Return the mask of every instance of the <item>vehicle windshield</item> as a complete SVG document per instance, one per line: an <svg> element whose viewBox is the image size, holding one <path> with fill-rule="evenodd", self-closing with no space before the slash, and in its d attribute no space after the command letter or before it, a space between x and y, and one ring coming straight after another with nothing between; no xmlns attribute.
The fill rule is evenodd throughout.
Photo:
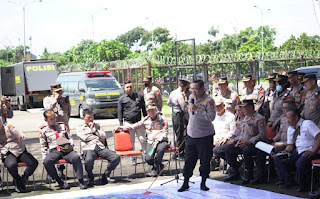
<svg viewBox="0 0 320 199"><path fill-rule="evenodd" d="M97 90L114 90L121 89L121 87L119 83L114 79L98 79L94 80L86 80L85 83L87 87L87 89L92 91Z"/></svg>

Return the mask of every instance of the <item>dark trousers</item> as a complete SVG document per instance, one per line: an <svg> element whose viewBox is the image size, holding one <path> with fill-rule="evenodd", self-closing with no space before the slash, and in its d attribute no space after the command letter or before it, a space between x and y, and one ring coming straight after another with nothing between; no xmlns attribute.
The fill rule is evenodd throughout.
<svg viewBox="0 0 320 199"><path fill-rule="evenodd" d="M276 156L274 156L274 161L277 173L280 180L284 180L286 178L290 177L288 171L288 167L293 165L295 164L296 165L297 173L297 181L300 186L304 186L308 185L310 177L311 168L312 166L311 161L315 159L319 159L320 155L318 154L310 158L305 156L303 156L303 153L299 154L295 149L287 159L280 159Z"/></svg>
<svg viewBox="0 0 320 199"><path fill-rule="evenodd" d="M157 166L161 164L164 154L166 150L169 147L168 142L164 141L165 142L160 142L157 146L153 154L150 156L148 153L150 150L152 146L152 144L147 143L147 148L145 160L149 165L153 165Z"/></svg>
<svg viewBox="0 0 320 199"><path fill-rule="evenodd" d="M252 178L253 176L254 160L254 156L256 156L256 162L258 175L262 175L264 172L264 168L266 160L266 155L267 154L262 151L255 148L254 144L250 144L246 147L242 149L238 147L234 147L236 143L230 145L229 146L228 144L225 150L225 155L229 165L232 167L233 172L239 172L238 169L237 158L239 154L243 154L244 162L246 168L248 172L247 171L247 176L244 177L247 178Z"/></svg>
<svg viewBox="0 0 320 199"><path fill-rule="evenodd" d="M225 144L217 146L216 145L213 149L213 153L217 158L221 158L225 160L226 159L225 155L225 151L228 145L227 144L226 142Z"/></svg>
<svg viewBox="0 0 320 199"><path fill-rule="evenodd" d="M182 112L178 112L180 113L174 113L173 116L173 127L176 137L176 147L179 147L181 144L181 146L179 149L179 153L182 154L184 153L185 149L185 143L182 142L184 141L186 134L186 129L188 122L188 120L184 117L184 113Z"/></svg>
<svg viewBox="0 0 320 199"><path fill-rule="evenodd" d="M78 180L81 181L83 180L83 168L80 157L75 151L71 151L70 153L65 153L55 150L57 149L52 149L46 156L44 160L44 166L49 175L59 183L59 184L63 182L62 181L58 175L54 165L56 161L60 160L58 159L63 159L72 164Z"/></svg>
<svg viewBox="0 0 320 199"><path fill-rule="evenodd" d="M203 178L207 178L209 177L210 169L210 161L212 157L213 153L213 135L212 135L200 138L192 138L189 136L187 136L186 143L186 153L185 164L183 172L184 177L189 179L193 174L193 171L197 162L199 156L200 158L200 169L199 167L201 177Z"/></svg>
<svg viewBox="0 0 320 199"><path fill-rule="evenodd" d="M120 156L116 154L117 153L107 148L101 149L100 147L96 146L94 150L85 150L83 151L83 155L85 163L85 170L87 171L89 179L93 180L94 176L92 172L95 158L100 157L104 158L104 159L108 160L108 165L106 170L105 173L109 173L117 167L117 166L120 162Z"/></svg>
<svg viewBox="0 0 320 199"><path fill-rule="evenodd" d="M25 162L27 165L27 167L24 172L24 176L27 178L33 174L38 165L38 161L29 153L25 151L17 157L15 156L11 153L10 152L8 153L6 158L4 159L3 160L4 164L8 170L8 171L17 182L21 178L18 172L18 169L17 164L20 162Z"/></svg>

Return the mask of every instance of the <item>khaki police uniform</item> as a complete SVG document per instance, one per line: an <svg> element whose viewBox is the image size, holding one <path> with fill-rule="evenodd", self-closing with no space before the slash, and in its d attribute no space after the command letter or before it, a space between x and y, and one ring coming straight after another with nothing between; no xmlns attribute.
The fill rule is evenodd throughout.
<svg viewBox="0 0 320 199"><path fill-rule="evenodd" d="M144 118L140 121L134 124L126 126L123 127L124 130L130 130L139 128L143 128L146 129L147 141L147 147L145 161L150 165L154 165L154 167L159 168L159 167L162 163L163 156L166 149L169 147L168 142L168 124L167 120L163 115L159 114L158 113L155 120L153 120L148 116ZM154 153L150 155L149 152L152 147L153 143L158 143L156 146L155 152ZM147 109L147 110L152 109L157 107L150 105L149 106L148 104Z"/></svg>
<svg viewBox="0 0 320 199"><path fill-rule="evenodd" d="M320 126L320 87L319 87L317 88L316 88L315 92L310 91L306 91L306 95L305 97L303 110L301 114L301 115L304 119L313 121L319 128Z"/></svg>
<svg viewBox="0 0 320 199"><path fill-rule="evenodd" d="M159 112L160 111L162 110L162 97L160 91L157 87L153 86L151 87L153 88L146 87L143 92L144 94L144 98L146 106L148 106L150 104L155 104Z"/></svg>
<svg viewBox="0 0 320 199"><path fill-rule="evenodd" d="M25 145L21 142L23 134L18 131L18 130L11 125L4 125L2 129L0 131L0 144L1 158L3 161L9 172L16 181L19 182L26 179L33 174L38 165L38 161L29 153L27 151ZM19 176L17 165L18 162L24 162L28 165L22 177Z"/></svg>
<svg viewBox="0 0 320 199"><path fill-rule="evenodd" d="M108 160L109 163L105 172L105 174L109 175L113 169L114 170L116 168L120 161L120 157L115 152L111 150L107 147L107 143L102 143L102 141L106 142L106 134L105 132L101 130L100 126L98 123L94 123L92 128L91 128L85 123L81 123L77 128L77 135L80 139L80 146L83 152L83 156L85 163L85 170L86 170L88 174L88 178L93 181L94 177L93 173L92 172L95 158L97 157L101 157L107 160Z"/></svg>
<svg viewBox="0 0 320 199"><path fill-rule="evenodd" d="M249 90L245 88L245 93L242 97L241 95L241 100L248 100L252 99L254 102L255 107L255 111L256 111L261 114L264 111L261 108L264 102L265 98L265 93L264 89L260 86L255 86L253 90L253 91L250 92Z"/></svg>
<svg viewBox="0 0 320 199"><path fill-rule="evenodd" d="M273 139L274 142L280 142L284 144L285 146L287 143L287 130L289 126L289 124L287 118L285 114L282 114L281 118L280 119L280 124L279 129L276 135ZM281 148L283 149L280 149L274 152L278 152L283 150L285 148Z"/></svg>
<svg viewBox="0 0 320 199"><path fill-rule="evenodd" d="M80 157L75 151L67 152L62 152L58 149L57 140L60 137L64 137L70 140L71 136L63 123L57 123L52 126L47 125L40 128L39 136L44 165L49 175L54 179L60 184L64 183L58 175L56 170L54 166L55 162L59 160L59 159L63 159L72 164L75 171L77 177L79 181L83 182L83 169Z"/></svg>
<svg viewBox="0 0 320 199"><path fill-rule="evenodd" d="M300 84L297 88L295 88L291 87L287 89L286 98L286 100L291 100L295 101L296 106L300 109L302 110L304 104L303 104L306 94L306 92L304 86Z"/></svg>
<svg viewBox="0 0 320 199"><path fill-rule="evenodd" d="M250 117L246 115L242 124L240 136L235 137L235 141L242 140L249 140L249 145L242 149L236 146L236 142L226 147L226 158L233 171L233 175L239 176L238 166L237 161L237 156L242 153L244 157L244 163L247 170L245 178L247 180L253 179L253 174L254 160L253 156L257 156L256 160L257 170L257 176L260 177L263 175L265 163L265 153L255 148L255 144L259 141L266 141L266 123L265 118L261 115L256 112Z"/></svg>
<svg viewBox="0 0 320 199"><path fill-rule="evenodd" d="M212 157L213 153L213 136L215 133L214 128L212 122L216 116L215 102L210 96L204 93L201 97L197 98L191 94L189 98L189 106L194 100L194 105L199 108L194 112L191 111L191 108L189 108L189 122L187 128L186 153L185 166L184 165L183 175L185 179L189 179L193 175L193 171L199 156L200 160L200 174L204 180L209 177L210 169L210 161Z"/></svg>

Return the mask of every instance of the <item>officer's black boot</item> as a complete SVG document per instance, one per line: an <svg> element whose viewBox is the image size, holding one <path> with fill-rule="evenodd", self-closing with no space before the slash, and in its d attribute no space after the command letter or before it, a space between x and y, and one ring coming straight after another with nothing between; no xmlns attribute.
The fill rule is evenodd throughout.
<svg viewBox="0 0 320 199"><path fill-rule="evenodd" d="M255 179L250 181L250 184L253 185L262 184L264 180L264 171L260 169L257 169L257 173Z"/></svg>
<svg viewBox="0 0 320 199"><path fill-rule="evenodd" d="M189 189L189 184L188 184L189 182L189 178L184 178L184 181L182 187L177 191L179 192L183 192Z"/></svg>
<svg viewBox="0 0 320 199"><path fill-rule="evenodd" d="M202 177L201 185L200 186L201 190L206 191L210 190L209 189L206 185L206 180L207 178Z"/></svg>
<svg viewBox="0 0 320 199"><path fill-rule="evenodd" d="M113 182L111 183L115 182L115 179L110 177L111 171L107 170L106 170L102 176L102 178L101 179L103 184L108 184L106 183Z"/></svg>
<svg viewBox="0 0 320 199"><path fill-rule="evenodd" d="M79 179L79 185L80 189L87 189L87 185L84 183L83 179Z"/></svg>

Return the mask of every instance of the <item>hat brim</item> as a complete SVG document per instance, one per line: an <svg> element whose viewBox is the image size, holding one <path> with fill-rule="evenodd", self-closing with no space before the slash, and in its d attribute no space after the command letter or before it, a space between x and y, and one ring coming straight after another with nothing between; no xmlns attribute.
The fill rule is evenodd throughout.
<svg viewBox="0 0 320 199"><path fill-rule="evenodd" d="M62 88L59 88L55 89L51 89L56 92L61 91L64 89Z"/></svg>
<svg viewBox="0 0 320 199"><path fill-rule="evenodd" d="M302 83L307 81L311 79L309 78L303 78L302 82L301 80Z"/></svg>
<svg viewBox="0 0 320 199"><path fill-rule="evenodd" d="M220 80L216 83L219 84L224 84L228 81L226 80L221 80L220 82Z"/></svg>
<svg viewBox="0 0 320 199"><path fill-rule="evenodd" d="M248 105L248 103L243 103L239 104L240 107L244 107Z"/></svg>
<svg viewBox="0 0 320 199"><path fill-rule="evenodd" d="M158 108L156 106L152 106L147 108L146 107L146 111Z"/></svg>
<svg viewBox="0 0 320 199"><path fill-rule="evenodd" d="M252 79L250 78L245 77L241 80L245 82L247 81L250 81Z"/></svg>
<svg viewBox="0 0 320 199"><path fill-rule="evenodd" d="M273 81L277 82L281 81L281 78L274 78Z"/></svg>

